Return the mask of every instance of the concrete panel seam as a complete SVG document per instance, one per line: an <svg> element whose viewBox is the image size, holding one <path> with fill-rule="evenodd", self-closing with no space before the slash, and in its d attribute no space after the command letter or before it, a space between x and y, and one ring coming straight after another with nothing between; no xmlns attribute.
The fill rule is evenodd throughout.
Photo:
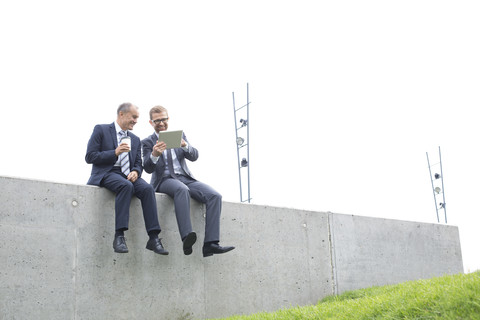
<svg viewBox="0 0 480 320"><path fill-rule="evenodd" d="M327 212L328 228L329 250L330 248L330 261L331 269L330 267L331 272L332 290L332 295L337 295L338 293L338 287L336 269L336 260L334 242L335 244L334 234L333 221L332 216L334 215L330 212Z"/></svg>
<svg viewBox="0 0 480 320"><path fill-rule="evenodd" d="M309 295L310 299L313 298L313 293L312 284L313 286L312 279L312 275L311 277L312 272L312 268L310 263L311 251L311 246L308 229L307 226L307 218L308 217L304 216L304 222L303 224L306 242L307 249L307 253L305 256L306 261L306 265L309 266L308 269L308 275L309 291Z"/></svg>

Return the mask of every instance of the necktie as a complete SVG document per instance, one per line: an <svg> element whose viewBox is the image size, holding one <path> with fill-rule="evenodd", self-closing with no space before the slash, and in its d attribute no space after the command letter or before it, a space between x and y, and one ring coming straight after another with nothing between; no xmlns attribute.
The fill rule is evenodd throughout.
<svg viewBox="0 0 480 320"><path fill-rule="evenodd" d="M127 177L130 172L129 156L129 152L125 152L121 154L120 155L120 164L122 173L126 175ZM127 136L126 132L122 130L120 133L121 137Z"/></svg>
<svg viewBox="0 0 480 320"><path fill-rule="evenodd" d="M167 156L168 168L171 176L176 179L176 177L173 166L172 151L172 149L167 149Z"/></svg>

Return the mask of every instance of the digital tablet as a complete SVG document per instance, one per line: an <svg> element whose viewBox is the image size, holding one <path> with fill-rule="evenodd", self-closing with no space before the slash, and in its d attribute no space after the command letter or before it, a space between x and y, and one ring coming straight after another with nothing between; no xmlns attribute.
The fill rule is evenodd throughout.
<svg viewBox="0 0 480 320"><path fill-rule="evenodd" d="M182 136L183 134L183 130L175 130L171 131L160 131L159 133L159 137L158 141L162 141L166 143L168 149L181 147Z"/></svg>

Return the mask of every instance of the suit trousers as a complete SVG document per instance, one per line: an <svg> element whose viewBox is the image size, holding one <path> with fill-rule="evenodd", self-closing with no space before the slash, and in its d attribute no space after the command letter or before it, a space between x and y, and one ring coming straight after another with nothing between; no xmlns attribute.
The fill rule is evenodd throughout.
<svg viewBox="0 0 480 320"><path fill-rule="evenodd" d="M100 186L105 188L115 193L115 230L128 230L130 204L133 196L134 195L140 199L143 211L144 220L147 233L152 231L156 231L160 232L161 229L158 220L155 192L152 186L144 180L139 178L133 183L126 179L126 177L121 171L120 167L114 167L111 171L107 173L101 181Z"/></svg>
<svg viewBox="0 0 480 320"><path fill-rule="evenodd" d="M205 237L204 242L219 241L221 208L222 206L222 196L210 186L204 183L183 175L176 175L177 179L170 177L164 177L156 192L164 193L173 198L177 222L180 235L182 239L192 231L192 226L190 216L190 197L201 203L206 205Z"/></svg>

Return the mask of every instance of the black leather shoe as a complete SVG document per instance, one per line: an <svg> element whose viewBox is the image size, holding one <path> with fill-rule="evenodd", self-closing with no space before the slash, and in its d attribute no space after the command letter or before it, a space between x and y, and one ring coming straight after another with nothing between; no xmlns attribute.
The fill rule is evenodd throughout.
<svg viewBox="0 0 480 320"><path fill-rule="evenodd" d="M165 250L161 242L161 239L157 238L152 238L154 239L149 239L145 248L151 250L158 254L164 255L168 255L169 253L169 252Z"/></svg>
<svg viewBox="0 0 480 320"><path fill-rule="evenodd" d="M197 238L197 236L195 232L191 232L184 238L183 243L183 247L184 253L185 255L189 255L192 254L193 250L192 247L195 242L196 242Z"/></svg>
<svg viewBox="0 0 480 320"><path fill-rule="evenodd" d="M230 251L236 248L232 246L222 247L219 244L215 243L211 243L209 244L204 244L203 249L203 256L206 257L211 256L214 254L222 254Z"/></svg>
<svg viewBox="0 0 480 320"><path fill-rule="evenodd" d="M114 238L113 245L114 251L118 253L128 253L128 248L126 244L126 241L124 236L117 236Z"/></svg>

